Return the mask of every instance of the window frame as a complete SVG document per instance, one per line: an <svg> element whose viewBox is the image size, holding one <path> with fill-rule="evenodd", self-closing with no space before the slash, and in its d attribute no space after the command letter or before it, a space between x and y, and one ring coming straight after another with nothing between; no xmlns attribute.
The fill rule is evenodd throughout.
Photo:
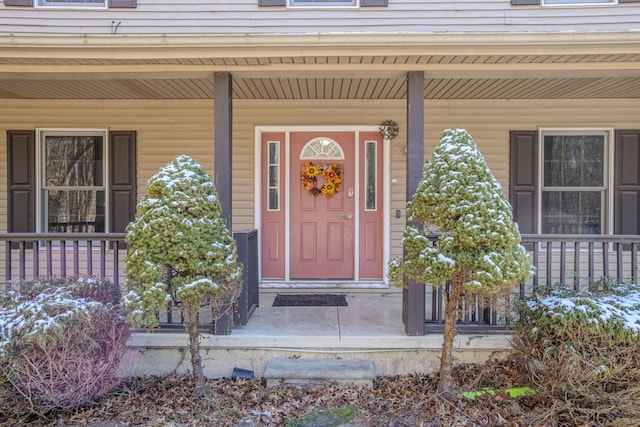
<svg viewBox="0 0 640 427"><path fill-rule="evenodd" d="M378 210L378 177L378 140L364 140L364 204L366 212L374 212ZM373 154L371 159L368 154ZM368 203L372 201L372 205ZM369 180L371 176L373 179ZM372 199L369 198L371 195Z"/></svg>
<svg viewBox="0 0 640 427"><path fill-rule="evenodd" d="M577 0L574 2L570 0L560 0L562 3L547 3L547 0L540 0L540 7L584 7L593 6L595 7L619 5L619 0L613 0L609 1L605 0L601 0L592 2L581 0Z"/></svg>
<svg viewBox="0 0 640 427"><path fill-rule="evenodd" d="M92 128L40 128L36 130L36 144L35 169L36 173L35 184L35 202L36 232L41 233L48 233L47 204L47 200L46 193L54 188L64 189L68 188L72 188L79 191L84 190L89 190L102 191L104 194L104 231L93 231L96 233L110 233L111 223L111 215L110 184L111 180L109 167L110 143L110 137L108 129ZM99 136L103 138L102 151L102 170L103 184L99 186L78 186L68 187L66 186L54 187L46 185L46 163L45 159L46 147L46 136Z"/></svg>
<svg viewBox="0 0 640 427"><path fill-rule="evenodd" d="M98 9L100 10L109 8L109 0L102 0L102 4L94 3L84 3L80 1L70 2L62 2L54 0L33 0L33 8L56 9Z"/></svg>
<svg viewBox="0 0 640 427"><path fill-rule="evenodd" d="M614 188L613 188L615 168L614 161L614 130L611 128L580 128L539 128L538 133L538 151L537 192L536 196L537 200L537 222L536 227L538 233L542 233L543 214L543 192L556 191L565 187L569 191L601 191L604 193L601 220L600 235L613 234L614 202ZM545 164L544 149L544 140L545 136L587 136L590 135L604 136L603 183L603 187L595 187L545 186L544 179Z"/></svg>
<svg viewBox="0 0 640 427"><path fill-rule="evenodd" d="M267 192L266 196L267 202L267 211L272 212L277 212L281 210L281 186L280 177L281 169L280 140L269 140L267 143ZM276 162L271 162L271 149L275 150L276 158ZM271 197L273 195L275 198L275 207L272 207L271 202L273 201ZM272 177L276 183L275 185L271 185Z"/></svg>
<svg viewBox="0 0 640 427"><path fill-rule="evenodd" d="M287 7L296 9L305 8L322 8L320 9L333 8L345 9L354 8L360 8L360 0L350 0L352 4L343 4L343 5L330 2L323 2L322 0L319 2L314 2L310 0L286 0ZM294 4L295 1L297 1L304 4Z"/></svg>

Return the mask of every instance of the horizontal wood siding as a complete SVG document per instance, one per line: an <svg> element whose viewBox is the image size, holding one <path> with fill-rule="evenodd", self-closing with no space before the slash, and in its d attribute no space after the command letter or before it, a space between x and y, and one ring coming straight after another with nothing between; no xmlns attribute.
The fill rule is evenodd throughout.
<svg viewBox="0 0 640 427"><path fill-rule="evenodd" d="M209 173L213 173L213 103L208 101L49 101L0 100L0 117L4 118L0 126L0 188L7 189L6 144L6 131L42 128L105 128L137 131L138 181L139 196L146 194L146 182L157 170L181 154L191 155L206 168ZM233 197L233 218L234 230L254 228L254 169L255 126L287 126L376 125L386 120L396 120L401 132L391 145L391 255L401 255L400 241L405 224L405 183L406 105L403 101L234 101ZM465 128L470 132L505 191L508 191L509 130L533 130L539 127L612 127L618 129L640 129L640 100L522 101L441 101L425 100L425 152L428 157L438 142L440 134L445 128ZM7 192L0 191L0 232L7 232ZM396 209L401 211L401 218L395 218Z"/></svg>
<svg viewBox="0 0 640 427"><path fill-rule="evenodd" d="M0 130L0 188L6 189L6 130L20 130L42 128L107 128L113 130L137 130L138 173L137 182L139 196L146 194L146 181L161 168L180 154L188 154L205 167L210 174L213 167L213 121L211 101L142 102L134 101L115 102L85 101L0 101L0 115L3 119ZM0 231L6 231L6 191L1 191L0 196Z"/></svg>
<svg viewBox="0 0 640 427"><path fill-rule="evenodd" d="M157 35L176 34L355 33L386 32L541 32L564 31L615 31L636 29L640 18L640 2L596 7L585 6L567 7L513 6L508 0L458 0L454 2L445 0L424 1L420 0L390 0L388 7L340 8L302 8L258 7L258 0L179 0L139 0L136 9L105 9L101 10L65 9L56 10L1 6L0 34L87 34L119 36L137 34Z"/></svg>

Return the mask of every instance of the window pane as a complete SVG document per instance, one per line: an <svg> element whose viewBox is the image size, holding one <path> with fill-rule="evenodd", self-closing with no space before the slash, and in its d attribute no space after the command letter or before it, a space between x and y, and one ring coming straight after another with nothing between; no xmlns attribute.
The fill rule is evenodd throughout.
<svg viewBox="0 0 640 427"><path fill-rule="evenodd" d="M276 142L270 142L269 145L269 160L268 160L270 165L275 165L279 163L278 154L278 145L280 145Z"/></svg>
<svg viewBox="0 0 640 427"><path fill-rule="evenodd" d="M602 231L602 211L604 191L544 191L542 194L542 233L557 234L600 234Z"/></svg>
<svg viewBox="0 0 640 427"><path fill-rule="evenodd" d="M365 177L366 205L366 210L376 210L376 142L366 142L365 155L365 163L366 173Z"/></svg>
<svg viewBox="0 0 640 427"><path fill-rule="evenodd" d="M344 154L339 144L331 139L323 138L319 138L309 142L303 149L300 158L303 159L331 158L332 159L344 159Z"/></svg>
<svg viewBox="0 0 640 427"><path fill-rule="evenodd" d="M268 209L274 211L279 209L278 200L278 189L274 188L270 188L269 191L269 205Z"/></svg>
<svg viewBox="0 0 640 427"><path fill-rule="evenodd" d="M274 166L269 166L269 187L277 187L278 185L278 166L272 165Z"/></svg>
<svg viewBox="0 0 640 427"><path fill-rule="evenodd" d="M80 186L104 186L103 165L103 138L99 136L46 136L45 141L45 186L67 187Z"/></svg>
<svg viewBox="0 0 640 427"><path fill-rule="evenodd" d="M46 191L46 200L47 208L46 217L47 221L46 228L47 232L105 232L105 191Z"/></svg>
<svg viewBox="0 0 640 427"><path fill-rule="evenodd" d="M604 187L604 152L605 148L604 135L577 135L573 136L545 135L544 140L544 187Z"/></svg>

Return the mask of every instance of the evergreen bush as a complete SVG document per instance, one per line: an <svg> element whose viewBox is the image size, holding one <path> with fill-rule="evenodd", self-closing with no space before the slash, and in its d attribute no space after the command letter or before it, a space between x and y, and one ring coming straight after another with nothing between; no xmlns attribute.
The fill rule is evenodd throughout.
<svg viewBox="0 0 640 427"><path fill-rule="evenodd" d="M452 376L453 362L452 352L457 320L464 301L474 295L486 298L510 292L515 284L524 282L531 274L532 270L526 250L520 244L520 234L512 216L511 207L470 134L464 129L448 129L442 133L440 142L434 151L431 160L425 163L422 180L407 207L408 225L403 238L405 253L402 259L395 259L390 265L390 278L397 284L403 284L408 278L437 287L444 286L445 311L445 327L440 369L439 387L443 390L449 390L453 384ZM434 244L424 235L429 232L437 232L441 235Z"/></svg>
<svg viewBox="0 0 640 427"><path fill-rule="evenodd" d="M159 170L148 182L148 195L139 201L134 222L128 225L126 240L129 245L129 253L125 261L128 278L122 301L128 310L128 321L137 326L157 327L159 323L157 315L172 305L183 311L185 330L189 333L192 371L200 389L203 377L197 327L200 321L214 322L229 311L241 291L241 266L237 261L236 245L221 214L222 210L214 185L202 166L190 157L183 155ZM198 314L202 306L210 307L211 316L204 319Z"/></svg>

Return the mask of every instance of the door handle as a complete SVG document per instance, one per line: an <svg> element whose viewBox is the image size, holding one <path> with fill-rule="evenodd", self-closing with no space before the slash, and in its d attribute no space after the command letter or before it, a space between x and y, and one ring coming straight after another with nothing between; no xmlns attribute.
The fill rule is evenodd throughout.
<svg viewBox="0 0 640 427"><path fill-rule="evenodd" d="M347 215L343 218L350 220L354 219L353 218L353 214L349 214Z"/></svg>

